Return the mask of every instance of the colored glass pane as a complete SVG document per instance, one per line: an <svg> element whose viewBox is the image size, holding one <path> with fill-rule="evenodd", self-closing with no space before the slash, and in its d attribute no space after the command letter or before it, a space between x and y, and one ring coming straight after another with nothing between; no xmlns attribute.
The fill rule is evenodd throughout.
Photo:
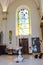
<svg viewBox="0 0 43 65"><path fill-rule="evenodd" d="M29 11L26 9L20 9L20 10L17 14L18 21L17 24L18 24L17 28L18 32L17 31L18 35L29 35L30 33L30 20Z"/></svg>

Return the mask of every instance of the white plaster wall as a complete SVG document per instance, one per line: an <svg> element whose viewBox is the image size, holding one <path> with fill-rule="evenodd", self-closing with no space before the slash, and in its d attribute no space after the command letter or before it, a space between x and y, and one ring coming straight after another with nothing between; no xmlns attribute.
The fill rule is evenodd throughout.
<svg viewBox="0 0 43 65"><path fill-rule="evenodd" d="M41 0L41 14L43 17L43 0Z"/></svg>
<svg viewBox="0 0 43 65"><path fill-rule="evenodd" d="M2 8L0 4L0 30L1 32L1 28L2 16Z"/></svg>
<svg viewBox="0 0 43 65"><path fill-rule="evenodd" d="M10 5L8 8L8 11L7 20L6 24L3 23L2 25L4 26L5 24L6 28L3 27L0 29L5 30L4 33L5 35L4 36L5 42L8 48L11 46L11 48L17 48L15 47L19 46L19 40L18 42L19 37L16 37L16 10L19 6L24 5L29 7L30 9L31 17L31 21L32 35L30 36L26 36L29 40L29 45L30 47L32 43L31 42L31 37L40 37L40 20L39 13L33 0L25 0L25 3L24 0L18 0L20 1L17 0L15 1L11 4ZM12 30L12 44L9 44L9 30ZM5 32L6 32L6 33L5 34ZM24 37L24 36L23 35L23 37ZM31 50L31 52L32 52L32 51Z"/></svg>

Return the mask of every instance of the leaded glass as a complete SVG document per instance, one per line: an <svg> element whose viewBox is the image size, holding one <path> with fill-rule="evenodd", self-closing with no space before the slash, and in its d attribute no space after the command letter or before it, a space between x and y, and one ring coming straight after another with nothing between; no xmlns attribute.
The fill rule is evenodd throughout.
<svg viewBox="0 0 43 65"><path fill-rule="evenodd" d="M17 35L29 35L30 33L30 17L28 9L20 9L17 13Z"/></svg>

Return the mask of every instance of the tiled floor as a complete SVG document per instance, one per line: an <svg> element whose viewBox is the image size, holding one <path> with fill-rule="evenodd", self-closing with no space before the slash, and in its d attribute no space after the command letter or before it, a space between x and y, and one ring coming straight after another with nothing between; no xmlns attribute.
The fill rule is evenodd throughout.
<svg viewBox="0 0 43 65"><path fill-rule="evenodd" d="M23 55L24 59L24 61L22 62L17 63L13 60L18 56L5 55L1 55L3 56L0 56L0 65L43 65L43 59L38 59L40 58L36 59L31 56L27 55Z"/></svg>

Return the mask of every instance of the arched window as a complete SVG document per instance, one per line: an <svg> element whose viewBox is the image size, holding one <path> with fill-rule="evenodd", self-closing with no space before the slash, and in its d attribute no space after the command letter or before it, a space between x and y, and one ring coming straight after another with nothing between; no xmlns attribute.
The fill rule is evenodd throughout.
<svg viewBox="0 0 43 65"><path fill-rule="evenodd" d="M17 16L16 29L16 34L17 36L26 35L31 35L31 25L30 14L29 9L25 8L22 8L18 10L16 14L18 14L15 16Z"/></svg>

